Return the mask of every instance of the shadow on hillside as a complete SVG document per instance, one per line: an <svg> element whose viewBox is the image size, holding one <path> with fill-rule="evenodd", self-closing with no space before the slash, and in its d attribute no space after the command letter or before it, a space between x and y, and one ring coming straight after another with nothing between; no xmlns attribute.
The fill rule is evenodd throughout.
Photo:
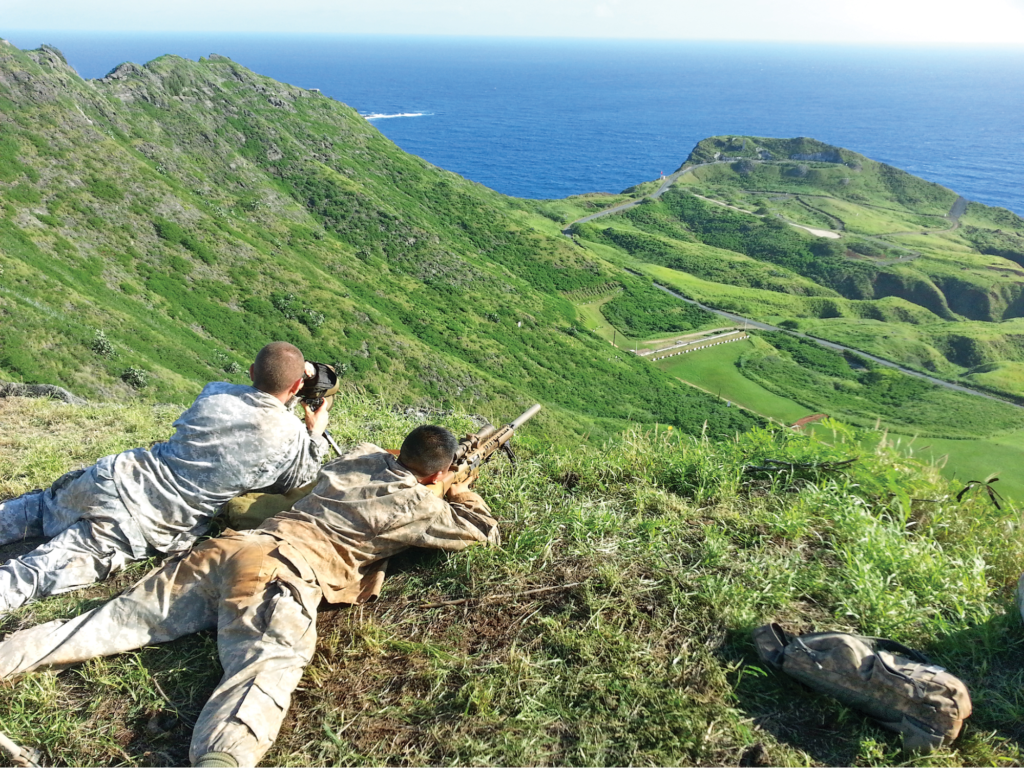
<svg viewBox="0 0 1024 768"><path fill-rule="evenodd" d="M767 670L756 655L750 632L733 631L726 646L731 662L741 664L732 681L739 706L757 727L783 743L807 753L816 762L828 765L852 765L861 763L862 741L872 740L885 750L887 759L901 763L901 736L882 728L868 718L808 688L780 672ZM929 658L963 680L970 692L974 710L955 745L968 764L982 764L994 758L993 741L1004 741L1024 750L1024 627L1015 606L1006 605L1006 613L969 628L937 638L933 643L920 648ZM747 761L746 765L769 765L771 760L770 747L765 762Z"/></svg>

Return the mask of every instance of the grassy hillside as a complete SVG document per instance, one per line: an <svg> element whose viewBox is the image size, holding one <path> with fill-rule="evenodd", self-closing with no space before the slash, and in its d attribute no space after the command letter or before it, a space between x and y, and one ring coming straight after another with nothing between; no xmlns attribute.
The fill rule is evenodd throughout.
<svg viewBox="0 0 1024 768"><path fill-rule="evenodd" d="M624 330L655 290L558 234L550 204L512 200L402 152L349 107L317 94L270 80L218 55L195 62L167 55L142 67L124 63L102 80L83 82L51 47L24 53L0 43L0 311L0 379L60 384L77 393L105 400L187 401L209 379L242 380L254 352L269 339L293 340L311 359L337 363L346 388L408 402L461 403L494 416L537 400L545 404L553 435L609 434L630 421L670 423L687 431L731 435L755 422L670 378L581 328L569 296L615 281L634 302L615 316ZM710 319L705 313L679 309L673 322L648 317L643 332L694 328ZM598 205L585 197L565 202L572 210Z"/></svg>
<svg viewBox="0 0 1024 768"><path fill-rule="evenodd" d="M901 457L887 443L866 451L835 423L826 444L785 430L758 430L718 443L642 426L599 447L555 448L541 423L531 422L518 438L519 469L495 461L484 470L479 486L501 521L504 546L450 555L414 552L394 562L380 602L362 608L321 611L318 650L301 683L277 743L265 760L270 765L460 764L659 765L988 765L1021 763L1024 632L1010 596L1024 556L1018 510L995 508L982 493L967 494L961 503L935 467ZM196 715L220 675L213 634L206 633L58 673L42 672L0 686L0 723L17 742L42 749L49 764L182 764ZM905 761L896 735L760 665L750 640L753 626L775 619L794 630L840 629L895 638L922 650L968 683L975 709L960 740L930 757ZM0 401L0 494L20 493L105 452L167 436L174 411L142 405L80 407L13 399ZM332 430L343 443L366 438L393 446L414 422L364 397L344 396L332 413ZM28 606L0 623L0 632L80 613L116 592L146 571L142 564L111 583ZM461 431L470 421L452 414L443 421ZM427 608L428 603L465 598L466 604Z"/></svg>

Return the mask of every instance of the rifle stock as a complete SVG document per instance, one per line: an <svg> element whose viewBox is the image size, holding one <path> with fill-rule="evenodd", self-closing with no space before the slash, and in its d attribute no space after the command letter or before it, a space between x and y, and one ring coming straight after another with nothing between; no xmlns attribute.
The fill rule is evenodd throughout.
<svg viewBox="0 0 1024 768"><path fill-rule="evenodd" d="M515 459L506 445L513 436L516 430L540 411L542 406L535 404L513 421L499 428L489 425L484 427L477 433L469 436L460 443L451 466L438 482L428 486L434 493L443 498L452 485L464 482L497 451L505 446L511 460Z"/></svg>

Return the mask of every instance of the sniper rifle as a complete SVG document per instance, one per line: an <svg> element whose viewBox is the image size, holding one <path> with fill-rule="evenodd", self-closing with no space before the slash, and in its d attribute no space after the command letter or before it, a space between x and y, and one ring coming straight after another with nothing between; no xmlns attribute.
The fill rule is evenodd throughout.
<svg viewBox="0 0 1024 768"><path fill-rule="evenodd" d="M517 429L539 412L542 407L536 403L513 421L499 428L489 424L480 429L477 433L468 435L460 443L450 467L438 481L428 487L437 495L443 497L452 485L465 482L496 452L500 450L507 455L511 463L515 466L516 458L509 443Z"/></svg>

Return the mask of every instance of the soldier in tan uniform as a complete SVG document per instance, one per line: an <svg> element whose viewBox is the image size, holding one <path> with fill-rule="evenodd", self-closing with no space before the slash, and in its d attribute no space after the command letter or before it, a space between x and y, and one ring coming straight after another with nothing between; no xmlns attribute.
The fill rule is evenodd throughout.
<svg viewBox="0 0 1024 768"><path fill-rule="evenodd" d="M218 382L207 384L192 406L175 421L176 433L166 442L105 457L88 469L69 472L47 489L0 502L0 545L42 535L51 539L31 552L0 565L0 615L40 597L76 589L102 579L131 561L185 550L207 531L210 519L226 501L249 490L269 488L281 492L310 483L317 475L326 446L323 434L328 418L326 406L314 413L306 409L305 424L294 416L288 405L303 383L307 366L299 349L285 342L275 342L262 348L250 370L253 387Z"/></svg>
<svg viewBox="0 0 1024 768"><path fill-rule="evenodd" d="M449 467L459 442L442 427L422 426L409 433L398 457L366 442L324 467L312 492L288 510L271 518L254 531L226 532L150 573L133 588L99 608L69 621L54 621L12 634L0 644L0 679L11 678L42 667L57 667L167 641L204 629L216 629L223 676L195 725L190 752L192 763L201 766L254 766L274 742L294 690L315 650L317 607L322 597L333 603L360 603L377 598L387 558L411 546L457 551L475 542L500 544L497 524L483 500L469 488L473 480L452 486L443 500L429 488Z"/></svg>

